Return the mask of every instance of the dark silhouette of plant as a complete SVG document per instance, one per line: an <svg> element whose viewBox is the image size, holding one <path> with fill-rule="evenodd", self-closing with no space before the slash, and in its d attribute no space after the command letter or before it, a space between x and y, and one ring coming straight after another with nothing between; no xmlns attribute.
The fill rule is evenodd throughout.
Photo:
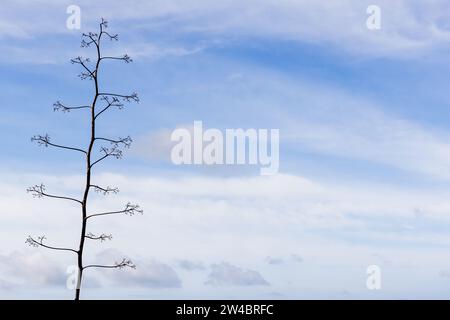
<svg viewBox="0 0 450 320"><path fill-rule="evenodd" d="M112 139L98 136L96 130L96 124L102 114L112 108L122 109L125 103L132 102L140 102L136 92L128 95L105 92L101 90L99 83L99 70L104 60L121 60L128 64L133 60L126 54L120 57L108 56L102 56L101 47L102 40L107 39L114 41L118 41L118 35L113 35L106 31L108 22L102 19L99 28L99 33L88 33L82 35L81 47L89 48L93 47L97 53L92 69L90 58L79 57L71 59L71 63L81 65L82 71L78 76L83 80L87 79L93 81L95 91L91 105L75 106L67 106L59 101L53 104L54 111L70 112L74 110L86 109L90 115L90 137L86 149L62 145L53 143L48 134L35 136L30 139L41 146L59 148L77 152L82 154L86 161L85 184L84 190L80 199L47 193L46 189L43 184L33 186L26 190L35 197L46 197L66 200L78 203L81 208L81 232L78 249L56 247L45 244L46 236L40 236L36 238L28 236L26 243L34 247L42 247L53 250L70 251L77 255L78 277L75 296L75 300L79 300L84 269L93 268L136 268L131 260L125 258L110 265L84 264L83 256L86 239L103 242L112 239L112 235L108 234L96 235L87 231L88 223L90 219L108 215L114 215L119 214L132 215L143 212L138 205L127 203L122 210L98 213L88 213L88 204L89 196L92 190L105 195L118 193L119 189L110 187L102 187L92 183L92 176L93 168L102 161L111 157L118 159L122 158L122 148L129 148L132 141L130 137ZM100 154L97 158L93 148L99 143L108 144L99 147Z"/></svg>

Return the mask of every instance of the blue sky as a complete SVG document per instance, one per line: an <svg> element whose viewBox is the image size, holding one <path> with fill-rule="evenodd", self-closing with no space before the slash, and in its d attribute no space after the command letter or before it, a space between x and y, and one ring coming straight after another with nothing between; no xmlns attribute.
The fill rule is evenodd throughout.
<svg viewBox="0 0 450 320"><path fill-rule="evenodd" d="M78 193L83 171L83 161L74 154L33 146L30 136L47 132L56 141L81 146L86 138L86 114L82 111L64 114L51 111L56 99L72 105L89 103L92 92L91 83L77 79L78 68L68 62L71 57L93 53L79 47L80 33L94 30L101 16L109 21L111 31L119 33L120 42L107 44L105 51L115 55L127 53L135 60L132 64L109 62L103 68L102 85L108 90L126 93L139 92L141 102L107 114L99 128L106 136L132 136L135 142L123 160L105 163L95 177L99 181L120 186L122 193L103 202L100 196L93 199L93 208L120 206L129 199L140 203L146 211L143 217L119 217L103 221L93 228L115 234L113 242L89 247L89 260L101 260L125 253L137 261L137 271L88 275L85 298L449 298L450 190L449 72L450 19L447 1L335 1L174 1L96 1L6 1L0 14L0 83L3 95L0 119L2 179L0 185L3 207L0 240L8 239L9 247L0 247L0 298L71 298L71 292L65 288L65 268L72 263L71 257L24 247L27 234L46 234L50 241L69 245L77 242L79 213L69 204L31 198L23 191L30 185L42 182L56 192ZM268 177L259 177L259 168L248 166L174 166L170 161L170 132L178 127L191 127L194 120L201 120L207 128L280 128L280 174ZM366 288L366 267L375 264L381 266L383 289L373 292ZM81 30L66 29L67 5L76 4L81 8ZM366 7L372 3L381 7L381 30L368 30ZM110 286L121 288L111 293Z"/></svg>

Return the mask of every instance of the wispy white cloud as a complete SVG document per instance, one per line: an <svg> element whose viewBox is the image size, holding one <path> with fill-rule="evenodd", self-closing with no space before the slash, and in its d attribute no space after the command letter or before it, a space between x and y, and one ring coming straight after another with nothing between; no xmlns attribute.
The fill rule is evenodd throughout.
<svg viewBox="0 0 450 320"><path fill-rule="evenodd" d="M315 89L305 84L311 91L306 91L306 101L312 109L318 107L313 111L286 119L287 124L284 136L286 142L292 143L291 147L301 150L308 150L323 154L387 165L403 170L418 174L429 175L439 179L450 180L450 153L449 132L443 129L430 127L413 120L389 112L389 107L372 101L332 90Z"/></svg>
<svg viewBox="0 0 450 320"><path fill-rule="evenodd" d="M137 202L145 209L144 215L135 217L119 216L93 221L88 228L92 232L106 232L114 234L113 241L90 247L85 261L96 262L96 255L104 250L120 248L120 252L113 250L103 262L110 262L121 258L124 253L137 264L138 270L112 270L103 283L113 283L122 288L115 297L132 291L162 287L173 288L172 295L178 297L189 292L206 292L202 285L207 277L207 270L192 272L177 267L179 274L163 261L177 261L189 254L189 259L207 265L225 261L243 270L257 270L274 290L283 292L290 297L295 297L299 287L308 283L312 295L338 288L342 283L337 280L326 282L319 280L330 266L337 266L348 285L358 288L358 278L353 278L356 267L364 278L366 266L376 260L373 253L382 252L385 259L391 260L390 266L406 265L414 273L414 266L426 264L428 268L437 261L450 237L441 227L450 223L447 213L450 208L447 192L422 189L406 189L384 185L353 185L348 182L326 183L291 175L280 175L269 177L236 177L232 178L204 177L165 178L159 177L136 177L105 173L95 177L97 183L121 186L122 193L104 203L99 196L92 199L91 211L119 208L128 201ZM65 226L77 226L79 208L65 205L57 201L30 198L16 186L38 178L15 174L4 176L0 199L4 203L3 220L11 227L0 234L0 241L10 241L12 250L17 250L24 246L24 227L32 234L46 234L51 243L70 246L77 242L78 228ZM76 177L62 177L41 176L39 180L48 181L56 193L63 193L82 181ZM70 257L52 253L52 257L64 268L70 264ZM275 267L265 262L267 256L283 258L284 263ZM302 264L290 258L294 251L302 255ZM219 298L229 294L225 287L215 293ZM297 290L284 286L287 280L295 284ZM87 288L88 295L104 288ZM90 273L86 276L101 278L103 273ZM242 292L241 296L256 297L250 292ZM441 269L450 266L450 262L441 262ZM406 223L417 228L401 229ZM26 268L34 271L34 265Z"/></svg>
<svg viewBox="0 0 450 320"><path fill-rule="evenodd" d="M254 128L256 124L260 128L280 128L281 152L309 152L325 157L337 157L355 161L363 161L370 164L388 166L396 170L415 176L444 180L450 179L450 132L445 128L422 123L420 119L397 113L387 101L377 101L337 87L296 77L288 77L276 72L259 68L241 66L241 76L228 81L223 80L227 73L220 69L199 89L196 83L171 83L180 91L174 92L170 91L166 94L191 94L197 108L205 114L204 127L229 128ZM138 136L132 150L132 155L153 161L169 161L171 148L175 144L170 141L170 133L177 127L189 127L193 124L177 124L172 128L161 128ZM209 120L207 113L211 109L219 111L222 118ZM234 65L226 65L222 68L239 69ZM281 168L282 172L285 159L281 159ZM239 118L234 117L239 112ZM201 90L201 95L196 90ZM201 113L196 110L196 115Z"/></svg>
<svg viewBox="0 0 450 320"><path fill-rule="evenodd" d="M166 264L153 259L142 259L138 258L133 260L133 263L136 264L136 269L114 270L106 270L106 272L97 272L98 277L106 276L108 281L120 286L128 287L161 288L176 288L181 287L182 282L175 270L173 268ZM122 252L116 249L107 249L100 252L96 255L96 260L98 264L110 265L115 261L119 261L125 256Z"/></svg>
<svg viewBox="0 0 450 320"><path fill-rule="evenodd" d="M178 268L179 267L188 271L201 270L205 270L205 268L206 268L202 262L197 261L193 261L185 259L181 259L177 261Z"/></svg>
<svg viewBox="0 0 450 320"><path fill-rule="evenodd" d="M270 256L266 257L265 261L270 265L280 265L284 263L284 260L283 259L278 257L273 257Z"/></svg>
<svg viewBox="0 0 450 320"><path fill-rule="evenodd" d="M42 286L46 287L51 286L61 286L65 285L66 277L64 268L56 263L53 259L37 250L18 250L10 253L11 254L0 255L0 283L3 283L3 287L7 289L16 289L34 286Z"/></svg>
<svg viewBox="0 0 450 320"><path fill-rule="evenodd" d="M371 31L366 28L367 7L373 3L369 1L346 0L337 2L304 0L298 1L285 0L245 1L196 1L192 0L150 1L133 0L125 3L121 1L83 1L77 1L82 9L83 31L92 26L101 16L121 22L130 30L142 30L162 32L170 30L170 34L202 34L204 39L230 39L249 36L254 37L284 39L335 46L352 54L394 56L405 57L441 46L445 46L449 35L449 28L444 24L448 3L442 0L427 1L427 4L419 1L393 1L381 0L376 3L382 10L382 28L378 31ZM51 1L37 2L7 1L1 15L3 27L0 36L7 37L32 37L58 33L62 34L71 32L65 28L66 7L72 3L68 1ZM157 55L164 53L175 54L186 52L185 48L170 48L157 51ZM154 48L148 47L145 51L152 56L156 55Z"/></svg>
<svg viewBox="0 0 450 320"><path fill-rule="evenodd" d="M254 286L269 285L269 283L262 277L260 273L254 270L246 270L226 262L223 262L219 264L214 264L211 266L211 270L205 283L205 284L213 286L225 286L229 285L234 286Z"/></svg>

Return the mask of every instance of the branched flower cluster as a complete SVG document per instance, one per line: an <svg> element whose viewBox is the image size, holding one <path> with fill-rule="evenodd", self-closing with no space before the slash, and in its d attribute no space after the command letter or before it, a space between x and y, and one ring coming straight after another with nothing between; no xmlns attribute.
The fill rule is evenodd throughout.
<svg viewBox="0 0 450 320"><path fill-rule="evenodd" d="M98 236L90 232L86 234L86 238L93 240L100 240L100 242L103 242L107 240L112 240L112 235L110 234L102 234Z"/></svg>
<svg viewBox="0 0 450 320"><path fill-rule="evenodd" d="M36 142L39 146L43 146L48 147L48 146L50 143L50 136L47 134L43 135L34 135L31 139L32 142Z"/></svg>
<svg viewBox="0 0 450 320"><path fill-rule="evenodd" d="M121 57L122 61L123 59L125 63L129 63L133 62L132 58L127 54L125 54Z"/></svg>
<svg viewBox="0 0 450 320"><path fill-rule="evenodd" d="M126 148L130 148L132 141L131 137L129 136L128 136L124 138L120 137L116 140L110 140L111 144L114 146L119 147L121 145Z"/></svg>
<svg viewBox="0 0 450 320"><path fill-rule="evenodd" d="M117 187L113 188L109 186L105 187L101 187L97 185L90 185L94 188L95 192L100 193L104 195L112 194L116 194L119 193L119 189Z"/></svg>
<svg viewBox="0 0 450 320"><path fill-rule="evenodd" d="M100 99L105 102L106 102L106 108L112 107L116 107L119 109L123 109L124 105L124 104L120 102L120 101L117 97L113 96L114 97L106 96L102 96Z"/></svg>
<svg viewBox="0 0 450 320"><path fill-rule="evenodd" d="M27 244L33 247L38 247L43 244L43 242L46 238L45 236L41 236L37 237L37 240L35 240L30 236L28 236L25 242Z"/></svg>
<svg viewBox="0 0 450 320"><path fill-rule="evenodd" d="M123 152L117 146L113 145L113 146L109 148L105 147L101 147L100 152L104 153L104 156L109 157L113 157L117 159L121 159L123 155Z"/></svg>
<svg viewBox="0 0 450 320"><path fill-rule="evenodd" d="M121 269L128 267L132 269L136 269L136 266L130 259L124 258L119 262L115 262L115 267Z"/></svg>
<svg viewBox="0 0 450 320"><path fill-rule="evenodd" d="M70 60L72 64L77 64L81 65L84 69L78 76L80 77L80 79L84 80L86 79L93 80L95 77L96 72L89 69L88 64L90 61L90 59L88 58L84 58L80 56L77 57Z"/></svg>
<svg viewBox="0 0 450 320"><path fill-rule="evenodd" d="M64 113L70 112L70 108L69 108L61 103L60 101L56 101L53 105L53 110L56 111L62 111Z"/></svg>
<svg viewBox="0 0 450 320"><path fill-rule="evenodd" d="M137 214L143 214L143 210L141 209L139 205L135 204L127 203L125 208L124 213L131 216Z"/></svg>
<svg viewBox="0 0 450 320"><path fill-rule="evenodd" d="M131 95L125 96L123 98L125 101L130 102L135 101L133 102L138 102L140 101L138 96L136 92L133 92Z"/></svg>
<svg viewBox="0 0 450 320"><path fill-rule="evenodd" d="M40 185L35 185L26 189L27 193L31 193L33 197L41 198L42 197L45 195L45 189L46 191L45 185L41 183Z"/></svg>

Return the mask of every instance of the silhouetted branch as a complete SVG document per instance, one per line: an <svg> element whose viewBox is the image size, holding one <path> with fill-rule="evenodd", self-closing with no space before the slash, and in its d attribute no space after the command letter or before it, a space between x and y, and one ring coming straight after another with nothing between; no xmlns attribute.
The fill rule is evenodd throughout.
<svg viewBox="0 0 450 320"><path fill-rule="evenodd" d="M81 42L81 47L90 47L93 42L98 48L98 44L99 36L97 33L89 32L87 33L83 33L82 36L83 38Z"/></svg>
<svg viewBox="0 0 450 320"><path fill-rule="evenodd" d="M113 145L117 147L122 144L125 148L129 148L131 146L132 140L130 136L125 137L127 138L123 138L119 137L118 139L112 139L100 137L96 137L95 140L100 140L109 142Z"/></svg>
<svg viewBox="0 0 450 320"><path fill-rule="evenodd" d="M105 195L112 193L112 194L116 194L120 191L119 190L118 188L112 188L108 186L105 188L101 187L97 185L91 185L90 187L94 188L95 191L99 193L103 193Z"/></svg>
<svg viewBox="0 0 450 320"><path fill-rule="evenodd" d="M93 44L95 44L98 49L100 42L100 41L103 34L104 34L109 37L110 40L118 40L118 34L112 35L107 32L103 30L106 29L108 25L106 20L102 19L102 21L100 24L100 33L92 33L94 32L83 33L82 36L83 38L81 42L81 47L89 47Z"/></svg>
<svg viewBox="0 0 450 320"><path fill-rule="evenodd" d="M81 43L81 47L90 47L92 43L96 44L97 46L97 43L90 34L84 34L83 32L82 36L85 38L89 38L91 40L82 39Z"/></svg>
<svg viewBox="0 0 450 320"><path fill-rule="evenodd" d="M112 236L111 234L107 235L106 234L102 234L98 236L95 235L89 232L85 237L92 240L100 240L100 242L103 242L107 240L112 240Z"/></svg>
<svg viewBox="0 0 450 320"><path fill-rule="evenodd" d="M31 246L36 247L40 247L38 246L44 247L48 249L64 251L70 251L76 253L78 253L79 252L73 249L50 246L49 246L43 243L43 242L46 238L45 236L41 236L37 238L37 240L34 239L30 236L29 235L25 242Z"/></svg>
<svg viewBox="0 0 450 320"><path fill-rule="evenodd" d="M87 71L80 74L79 73L79 77L83 80L88 78L92 80L95 76L96 71L92 71L87 67L86 63L90 62L90 59L88 58L84 59L83 57L79 56L70 60L72 64L79 64Z"/></svg>
<svg viewBox="0 0 450 320"><path fill-rule="evenodd" d="M40 185L36 185L31 187L27 189L27 192L32 194L33 197L42 198L42 197L46 197L60 199L74 201L78 203L82 204L82 201L78 200L74 198L62 196L59 196L48 194L44 191L46 190L45 185L41 184Z"/></svg>
<svg viewBox="0 0 450 320"><path fill-rule="evenodd" d="M107 110L111 107L117 107L118 109L122 109L124 105L119 100L117 97L113 97L103 96L102 95L101 100L106 101L107 105L100 111L94 116L94 120L95 119L101 114Z"/></svg>
<svg viewBox="0 0 450 320"><path fill-rule="evenodd" d="M90 215L86 217L86 220L93 217L108 215L119 214L123 214L131 216L140 213L138 214L143 214L143 210L142 209L141 210L139 205L132 204L128 202L124 210L116 211L106 212L95 214Z"/></svg>
<svg viewBox="0 0 450 320"><path fill-rule="evenodd" d="M109 157L113 157L117 159L121 159L123 154L122 151L116 146L114 145L110 148L102 147L100 151L104 153L104 156L93 162L90 166L91 168L96 164Z"/></svg>
<svg viewBox="0 0 450 320"><path fill-rule="evenodd" d="M101 32L102 30L107 28L108 26L108 21L103 18L101 18L100 28Z"/></svg>
<svg viewBox="0 0 450 320"><path fill-rule="evenodd" d="M112 35L105 31L102 31L101 35L102 34L106 34L104 35L108 36L111 41L113 40L118 41L118 34L116 34Z"/></svg>
<svg viewBox="0 0 450 320"><path fill-rule="evenodd" d="M132 59L129 55L128 57L128 54L125 54L121 57L119 57L105 56L100 59L103 60L107 59L114 60L122 60L126 63L130 63L134 61Z"/></svg>
<svg viewBox="0 0 450 320"><path fill-rule="evenodd" d="M93 264L95 265L88 265L84 267L83 268L83 269L92 268L102 268L117 269L115 268L122 269L128 267L134 269L136 269L136 265L130 260L125 258L123 258L121 262L117 262L113 265L99 265Z"/></svg>
<svg viewBox="0 0 450 320"><path fill-rule="evenodd" d="M125 101L130 102L134 101L135 102L139 102L139 98L137 94L137 93L133 92L135 93L133 93L129 95L125 95L110 93L99 93L100 96L106 96L122 98Z"/></svg>
<svg viewBox="0 0 450 320"><path fill-rule="evenodd" d="M72 107L68 107L64 105L59 101L56 101L53 105L53 110L56 111L62 111L63 113L70 112L70 110L83 109L87 108L91 108L91 106L82 106Z"/></svg>
<svg viewBox="0 0 450 320"><path fill-rule="evenodd" d="M84 150L77 148L71 147L55 144L50 142L50 138L48 134L43 135L45 136L40 135L36 135L31 138L32 143L33 142L38 142L36 143L40 146L44 146L46 147L51 146L64 149L76 151L81 152L85 154L87 154L88 153Z"/></svg>

